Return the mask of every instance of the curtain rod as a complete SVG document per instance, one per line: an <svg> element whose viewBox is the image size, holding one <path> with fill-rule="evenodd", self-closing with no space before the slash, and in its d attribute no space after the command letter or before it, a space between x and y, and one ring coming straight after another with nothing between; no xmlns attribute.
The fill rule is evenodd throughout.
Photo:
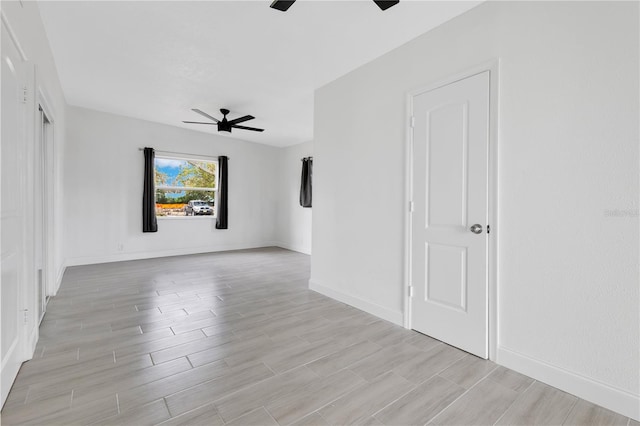
<svg viewBox="0 0 640 426"><path fill-rule="evenodd" d="M214 156L203 154L194 154L179 152L166 151L158 150L153 150L157 153L164 154L170 154L188 156L203 157L214 158L216 159L220 156ZM144 148L138 148L139 151L144 151ZM228 160L230 160L229 157Z"/></svg>

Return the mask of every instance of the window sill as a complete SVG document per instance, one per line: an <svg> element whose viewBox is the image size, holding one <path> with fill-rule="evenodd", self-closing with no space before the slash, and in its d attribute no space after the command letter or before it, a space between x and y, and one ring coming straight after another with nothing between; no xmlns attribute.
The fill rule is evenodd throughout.
<svg viewBox="0 0 640 426"><path fill-rule="evenodd" d="M217 216L209 215L201 215L199 216L157 216L157 220L182 221L180 220L207 220L207 219L211 220L215 220Z"/></svg>

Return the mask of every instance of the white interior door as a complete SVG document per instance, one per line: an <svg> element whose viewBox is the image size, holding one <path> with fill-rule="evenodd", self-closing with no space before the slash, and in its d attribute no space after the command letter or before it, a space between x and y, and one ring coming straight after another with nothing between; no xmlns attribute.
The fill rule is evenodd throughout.
<svg viewBox="0 0 640 426"><path fill-rule="evenodd" d="M413 295L411 299L411 327L416 330L483 358L488 358L488 296L487 260L489 96L489 70L413 97L413 203L411 246L412 253L411 282Z"/></svg>
<svg viewBox="0 0 640 426"><path fill-rule="evenodd" d="M0 155L1 165L0 174L1 186L0 209L1 216L0 229L0 269L0 301L1 335L0 342L1 364L1 377L0 381L1 401L3 405L24 357L24 332L23 321L21 317L23 305L22 299L23 251L24 208L21 204L21 178L22 151L24 147L25 116L24 91L24 64L6 28L2 22L1 45L1 144Z"/></svg>

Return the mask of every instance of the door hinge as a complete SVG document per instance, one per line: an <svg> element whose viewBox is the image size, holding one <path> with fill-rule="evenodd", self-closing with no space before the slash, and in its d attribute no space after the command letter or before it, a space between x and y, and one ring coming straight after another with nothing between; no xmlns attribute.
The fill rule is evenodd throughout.
<svg viewBox="0 0 640 426"><path fill-rule="evenodd" d="M414 128L415 124L415 117L413 116L411 116L409 122L409 124L410 128Z"/></svg>
<svg viewBox="0 0 640 426"><path fill-rule="evenodd" d="M490 225L487 225L487 234L491 233L490 232Z"/></svg>
<svg viewBox="0 0 640 426"><path fill-rule="evenodd" d="M23 86L22 91L21 102L26 104L28 97L28 90L27 86Z"/></svg>
<svg viewBox="0 0 640 426"><path fill-rule="evenodd" d="M409 212L412 213L414 212L414 203L413 201L409 201Z"/></svg>
<svg viewBox="0 0 640 426"><path fill-rule="evenodd" d="M28 309L24 309L23 312L23 321L24 325L27 325L28 323L28 314L29 310Z"/></svg>
<svg viewBox="0 0 640 426"><path fill-rule="evenodd" d="M410 286L408 288L408 294L409 298L412 298L413 296L413 288L414 287Z"/></svg>

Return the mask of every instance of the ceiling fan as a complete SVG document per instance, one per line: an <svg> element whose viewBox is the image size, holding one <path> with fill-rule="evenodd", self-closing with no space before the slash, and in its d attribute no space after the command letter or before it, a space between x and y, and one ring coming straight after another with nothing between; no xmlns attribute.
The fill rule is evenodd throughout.
<svg viewBox="0 0 640 426"><path fill-rule="evenodd" d="M287 11L293 4L296 0L274 0L270 6L272 8L282 11ZM399 2L399 0L373 0L379 8L383 11L393 6Z"/></svg>
<svg viewBox="0 0 640 426"><path fill-rule="evenodd" d="M256 118L250 115L246 115L242 117L231 120L227 120L227 115L230 111L224 108L219 110L223 115L223 119L219 120L212 116L198 109L193 109L191 110L214 121L212 122L205 122L183 121L183 123L194 124L217 125L219 132L227 132L231 134L232 128L261 132L263 133L264 129L242 126L237 124Z"/></svg>

